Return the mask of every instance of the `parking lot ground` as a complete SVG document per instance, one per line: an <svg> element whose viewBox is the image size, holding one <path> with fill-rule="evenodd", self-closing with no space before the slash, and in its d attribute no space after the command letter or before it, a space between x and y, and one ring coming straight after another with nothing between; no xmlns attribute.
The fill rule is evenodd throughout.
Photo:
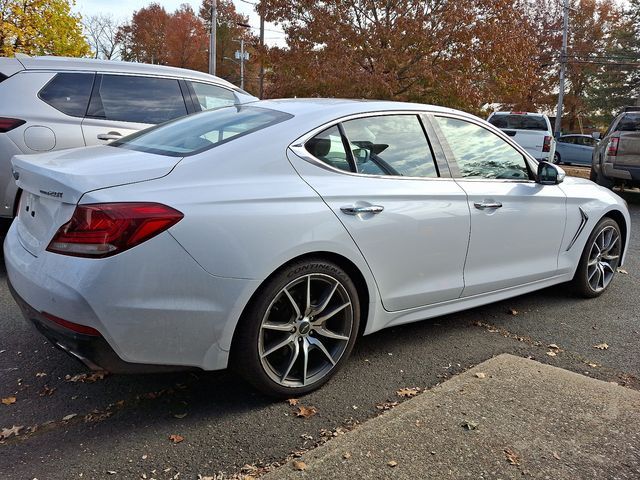
<svg viewBox="0 0 640 480"><path fill-rule="evenodd" d="M534 360L636 390L640 389L640 316L638 307L640 266L640 191L623 192L632 216L632 238L624 274L618 274L607 294L587 302L571 296L562 285L491 305L406 326L388 329L360 339L346 367L320 390L300 399L296 406L262 397L236 378L232 372L188 373L74 378L87 371L73 360L51 346L25 323L4 285L4 267L0 266L0 398L16 397L14 403L0 405L0 430L23 427L0 443L0 471L3 479L137 478L186 479L223 474L222 478L282 463L293 453L310 448L339 433L379 415L386 403L404 401L396 392L403 388L430 388L503 352ZM300 406L315 407L317 413L307 418L295 416ZM513 432L514 440L528 434L524 431ZM593 348L606 342L607 349Z"/></svg>
<svg viewBox="0 0 640 480"><path fill-rule="evenodd" d="M355 478L400 479L431 478L601 478L636 479L640 477L640 392L519 357L503 354L487 361L406 402L384 414L269 473L263 480L311 478L318 480L351 479Z"/></svg>

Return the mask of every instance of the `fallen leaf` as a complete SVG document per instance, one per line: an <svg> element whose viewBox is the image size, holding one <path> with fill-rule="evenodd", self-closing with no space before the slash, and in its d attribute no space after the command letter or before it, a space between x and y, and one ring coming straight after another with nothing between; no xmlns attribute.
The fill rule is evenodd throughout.
<svg viewBox="0 0 640 480"><path fill-rule="evenodd" d="M179 443L183 441L184 439L184 437L180 435L174 434L173 434L169 436L169 440L174 443Z"/></svg>
<svg viewBox="0 0 640 480"><path fill-rule="evenodd" d="M146 460L148 457L146 454L141 456L142 460Z"/></svg>
<svg viewBox="0 0 640 480"><path fill-rule="evenodd" d="M415 387L411 388L403 388L397 391L396 394L401 397L404 398L410 398L416 396L422 390L418 387Z"/></svg>
<svg viewBox="0 0 640 480"><path fill-rule="evenodd" d="M559 348L557 344L553 344L553 343L548 345L548 348L556 350L559 350Z"/></svg>
<svg viewBox="0 0 640 480"><path fill-rule="evenodd" d="M514 316L518 315L519 312L517 310L513 309L509 309L509 313Z"/></svg>
<svg viewBox="0 0 640 480"><path fill-rule="evenodd" d="M475 376L480 379L482 379L486 378L486 374L482 372L479 372L475 373Z"/></svg>
<svg viewBox="0 0 640 480"><path fill-rule="evenodd" d="M397 466L398 464L398 462L394 460L390 460L392 461L388 461L387 464L390 468L391 466L392 468Z"/></svg>
<svg viewBox="0 0 640 480"><path fill-rule="evenodd" d="M182 419L186 417L189 414L187 413L176 413L178 414L173 414L173 417L178 419Z"/></svg>
<svg viewBox="0 0 640 480"><path fill-rule="evenodd" d="M62 420L65 421L71 420L73 418L77 416L77 414L75 413L71 414L70 414L63 417Z"/></svg>
<svg viewBox="0 0 640 480"><path fill-rule="evenodd" d="M466 421L461 424L461 425L464 429L469 430L475 430L478 428L479 424L479 423L471 421Z"/></svg>
<svg viewBox="0 0 640 480"><path fill-rule="evenodd" d="M347 459L351 458L351 454L349 452L345 452L344 454L343 452L342 458L346 460Z"/></svg>
<svg viewBox="0 0 640 480"><path fill-rule="evenodd" d="M625 269L621 268L617 268L617 272L623 274L627 275L628 273Z"/></svg>
<svg viewBox="0 0 640 480"><path fill-rule="evenodd" d="M379 410L383 410L384 411L389 410L398 405L398 402L384 402L382 403L376 404L376 408Z"/></svg>
<svg viewBox="0 0 640 480"><path fill-rule="evenodd" d="M299 400L294 398L291 398L287 400L287 401L290 406L296 406L298 404Z"/></svg>
<svg viewBox="0 0 640 480"><path fill-rule="evenodd" d="M102 380L110 373L106 371L95 371L95 372L79 374L73 376L67 375L65 376L65 380L69 382L74 382L91 383L95 382L99 380Z"/></svg>
<svg viewBox="0 0 640 480"><path fill-rule="evenodd" d="M43 377L48 375L44 372L39 372L34 375L37 377Z"/></svg>
<svg viewBox="0 0 640 480"><path fill-rule="evenodd" d="M54 387L50 387L47 385L45 385L43 389L39 392L39 396L51 396L56 390L56 388Z"/></svg>
<svg viewBox="0 0 640 480"><path fill-rule="evenodd" d="M508 462L512 465L520 465L520 458L517 453L516 453L512 450L508 448L504 449L505 456Z"/></svg>
<svg viewBox="0 0 640 480"><path fill-rule="evenodd" d="M560 460L560 457L558 453L554 451L553 454L554 458L557 458L555 459Z"/></svg>
<svg viewBox="0 0 640 480"><path fill-rule="evenodd" d="M313 406L309 407L303 406L299 406L297 411L296 414L297 417L308 418L315 415L317 411L316 407Z"/></svg>
<svg viewBox="0 0 640 480"><path fill-rule="evenodd" d="M1 403L5 405L10 405L16 403L17 400L15 396L10 396L1 399Z"/></svg>
<svg viewBox="0 0 640 480"><path fill-rule="evenodd" d="M303 461L298 461L296 460L292 462L292 466L294 470L301 471L302 471L306 470L307 466Z"/></svg>
<svg viewBox="0 0 640 480"><path fill-rule="evenodd" d="M552 351L550 351L546 352L547 355L552 357L556 357L557 355L556 353Z"/></svg>
<svg viewBox="0 0 640 480"><path fill-rule="evenodd" d="M112 470L108 470L110 471L107 471L107 474L111 475L115 475L117 472Z"/></svg>
<svg viewBox="0 0 640 480"><path fill-rule="evenodd" d="M606 343L603 343L595 345L592 347L601 350L607 350L609 347L610 346Z"/></svg>
<svg viewBox="0 0 640 480"><path fill-rule="evenodd" d="M18 436L20 431L25 427L21 426L16 426L14 425L10 428L3 428L0 432L0 440L5 439L13 435Z"/></svg>
<svg viewBox="0 0 640 480"><path fill-rule="evenodd" d="M592 368L597 368L599 365L596 363L588 363L588 367L589 366Z"/></svg>

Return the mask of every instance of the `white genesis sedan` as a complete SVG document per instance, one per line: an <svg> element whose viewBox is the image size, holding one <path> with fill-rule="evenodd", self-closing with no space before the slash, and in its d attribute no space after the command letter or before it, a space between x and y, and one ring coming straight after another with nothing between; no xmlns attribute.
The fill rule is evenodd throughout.
<svg viewBox="0 0 640 480"><path fill-rule="evenodd" d="M193 367L211 371L232 366L258 389L276 396L297 396L320 387L346 362L358 335L474 307L568 281L581 296L596 297L608 288L625 257L631 223L625 202L612 192L584 179L567 178L560 167L536 161L497 128L467 113L433 106L390 102L316 99L263 101L199 113L134 134L109 145L13 158L14 175L23 193L18 213L3 244L10 287L25 316L51 341L92 368L123 371Z"/></svg>

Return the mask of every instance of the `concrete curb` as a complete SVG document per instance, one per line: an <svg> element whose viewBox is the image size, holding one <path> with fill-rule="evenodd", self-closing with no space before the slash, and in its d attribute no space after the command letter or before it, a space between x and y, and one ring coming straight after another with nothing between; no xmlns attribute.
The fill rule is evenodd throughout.
<svg viewBox="0 0 640 480"><path fill-rule="evenodd" d="M292 462L265 475L262 479L350 479L357 478L386 479L497 478L604 479L640 479L640 392L504 353L400 405L297 459L306 465L304 471L296 470Z"/></svg>

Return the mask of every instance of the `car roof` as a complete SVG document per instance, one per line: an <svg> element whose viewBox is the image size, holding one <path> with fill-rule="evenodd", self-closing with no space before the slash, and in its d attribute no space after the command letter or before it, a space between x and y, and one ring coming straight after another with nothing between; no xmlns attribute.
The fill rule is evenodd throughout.
<svg viewBox="0 0 640 480"><path fill-rule="evenodd" d="M546 114L535 112L512 111L496 111L498 112L494 112L490 115L523 115L541 117L546 117Z"/></svg>
<svg viewBox="0 0 640 480"><path fill-rule="evenodd" d="M331 114L336 118L349 114L383 112L388 111L428 111L436 113L454 113L469 116L469 114L454 109L426 104L379 100L353 99L327 98L295 98L291 99L276 99L264 100L250 103L250 105L278 110L296 116L303 116L307 114L317 114L325 112Z"/></svg>
<svg viewBox="0 0 640 480"><path fill-rule="evenodd" d="M560 138L569 137L577 137L594 138L590 135L584 134L565 134L560 136L562 137Z"/></svg>
<svg viewBox="0 0 640 480"><path fill-rule="evenodd" d="M17 54L16 58L23 66L27 70L83 71L95 71L115 73L124 73L150 75L159 75L173 77L185 78L219 84L237 90L235 85L221 78L198 71L160 65L97 59L50 56L30 56Z"/></svg>

